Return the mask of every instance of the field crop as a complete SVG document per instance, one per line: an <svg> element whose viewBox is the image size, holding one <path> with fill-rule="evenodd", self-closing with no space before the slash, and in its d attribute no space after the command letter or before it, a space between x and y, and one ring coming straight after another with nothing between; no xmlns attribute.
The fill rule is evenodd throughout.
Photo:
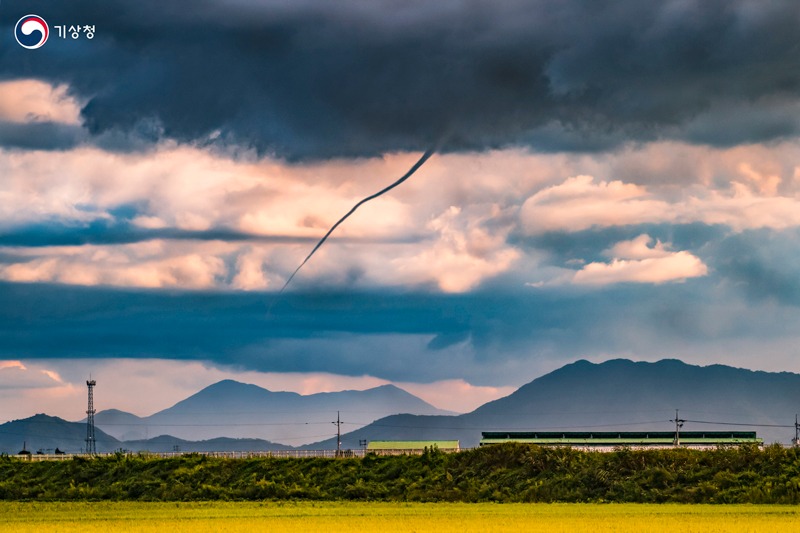
<svg viewBox="0 0 800 533"><path fill-rule="evenodd" d="M487 532L523 531L536 532L612 531L617 532L662 531L699 532L751 532L791 530L800 518L800 508L791 506L640 504L515 504L308 502L202 502L180 503L148 502L0 502L0 531L29 532L153 532L240 531L307 532L344 530L362 532L378 531L382 533L419 531L454 532L474 531Z"/></svg>

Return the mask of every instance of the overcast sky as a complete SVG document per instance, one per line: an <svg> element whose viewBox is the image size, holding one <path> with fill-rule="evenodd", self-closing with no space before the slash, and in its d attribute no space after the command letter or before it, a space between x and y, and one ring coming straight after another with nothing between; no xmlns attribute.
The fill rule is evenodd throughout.
<svg viewBox="0 0 800 533"><path fill-rule="evenodd" d="M568 362L623 357L641 361L675 357L694 364L726 364L754 369L800 371L800 2L787 1L639 0L413 1L197 0L188 12L181 2L112 0L68 2L5 0L0 12L0 420L42 412L81 419L88 373L97 378L97 406L148 415L223 377L304 393L395 383L443 408L467 411ZM362 208L342 225L280 296L276 292L328 228L357 201L395 181L431 146L439 150L409 181ZM42 48L27 51L14 40L14 25L31 12L50 24L50 37ZM59 38L56 25L95 25L95 37Z"/></svg>

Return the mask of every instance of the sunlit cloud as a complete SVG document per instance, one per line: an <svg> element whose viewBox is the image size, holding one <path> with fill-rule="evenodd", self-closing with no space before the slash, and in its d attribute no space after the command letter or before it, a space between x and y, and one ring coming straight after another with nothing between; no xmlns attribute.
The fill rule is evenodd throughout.
<svg viewBox="0 0 800 533"><path fill-rule="evenodd" d="M723 189L694 187L679 195L670 195L663 199L643 186L617 180L604 181L585 175L568 178L563 183L546 188L530 196L522 206L520 216L524 229L532 235L552 231L576 232L592 228L660 223L688 223L699 222L711 225L722 224L736 231L758 228L783 229L800 225L800 196L776 195L779 180L774 176L764 176L748 171L744 181L732 181Z"/></svg>
<svg viewBox="0 0 800 533"><path fill-rule="evenodd" d="M584 266L573 275L571 282L580 285L605 285L624 282L633 283L651 283L656 284L679 281L707 275L709 269L699 258L686 251L670 252L662 243L657 241L654 246L650 247L651 238L647 235L642 235L634 240L618 243L606 252L613 258L609 263L593 262Z"/></svg>
<svg viewBox="0 0 800 533"><path fill-rule="evenodd" d="M439 236L431 247L422 247L422 251L412 257L395 259L393 263L397 268L397 273L402 276L410 276L409 281L413 280L424 281L432 277L443 292L462 292L472 288L484 279L507 270L520 255L518 251L505 244L509 228L498 228L493 232L488 231L481 223L486 221L476 214L462 217L462 209L452 206L448 211L428 224L428 228Z"/></svg>
<svg viewBox="0 0 800 533"><path fill-rule="evenodd" d="M597 226L630 225L647 222L667 220L673 218L667 202L652 197L644 187L619 181L596 181L592 176L582 175L566 179L562 184L543 189L526 200L521 209L521 218L526 229L533 234L559 230L578 231Z"/></svg>
<svg viewBox="0 0 800 533"><path fill-rule="evenodd" d="M10 80L0 82L0 121L19 122L53 122L76 125L80 125L80 104L69 94L67 85L60 85L56 86L37 80L27 79L23 80Z"/></svg>
<svg viewBox="0 0 800 533"><path fill-rule="evenodd" d="M0 168L7 176L0 184L0 227L46 236L55 223L61 235L78 234L75 245L24 250L24 234L20 246L4 248L7 260L0 268L0 280L158 288L268 290L281 285L321 234L357 200L402 173L416 154L389 154L382 158L290 165L273 159L236 158L195 147L165 143L148 154L112 154L90 147L55 153L0 152ZM433 157L409 183L365 206L343 225L303 272L298 282L371 287L432 287L445 292L466 292L495 277L522 267L536 250L523 251L510 240L515 231L537 236L549 232L572 232L603 227L695 223L721 225L736 231L762 227L777 229L800 226L800 200L792 187L800 185L790 158L800 153L790 144L779 145L777 163L756 147L715 150L665 143L596 158L530 154L517 150ZM647 175L680 170L667 164L677 157L704 161L681 189L665 187L665 182L648 181ZM600 271L642 269L645 265L601 263L589 267L595 280ZM677 256L669 271L700 274L689 257ZM146 232L195 232L177 242L160 233L148 238ZM144 241L115 244L91 243L108 237ZM603 177L584 174L562 177L582 166ZM139 254L149 243L158 243L158 250ZM614 171L639 182L613 179ZM238 232L241 236L231 241L225 232ZM661 279L661 275L639 274L646 279ZM259 235L272 242L258 242Z"/></svg>
<svg viewBox="0 0 800 533"><path fill-rule="evenodd" d="M413 383L398 383L398 386L440 408L461 413L469 412L488 402L509 395L515 391L516 387L504 386L495 387L487 386L477 386L460 379L458 380L445 380L432 383L419 384Z"/></svg>
<svg viewBox="0 0 800 533"><path fill-rule="evenodd" d="M131 287L163 288L178 287L191 289L212 288L226 275L226 268L222 259L209 253L184 253L180 250L172 248L167 249L154 242L119 246L90 246L76 247L68 254L59 253L59 248L35 250L40 257L0 266L0 279L15 282L54 282L78 285L111 285Z"/></svg>
<svg viewBox="0 0 800 533"><path fill-rule="evenodd" d="M18 418L23 418L39 412L63 412L64 400L74 396L78 389L75 385L64 381L59 372L46 362L34 361L4 360L0 362L0 417L3 421Z"/></svg>

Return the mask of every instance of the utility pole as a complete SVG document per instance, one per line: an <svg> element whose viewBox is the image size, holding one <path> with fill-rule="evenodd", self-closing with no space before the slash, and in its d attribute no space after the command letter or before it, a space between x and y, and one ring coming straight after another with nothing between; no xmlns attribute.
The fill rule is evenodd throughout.
<svg viewBox="0 0 800 533"><path fill-rule="evenodd" d="M336 457L341 457L341 426L342 422L340 420L340 413L341 412L337 411L337 418L336 422L332 422L337 426L337 444Z"/></svg>
<svg viewBox="0 0 800 533"><path fill-rule="evenodd" d="M93 405L93 389L96 384L96 380L92 380L90 375L90 379L86 382L88 389L88 407L86 412L87 418L86 453L90 455L96 455L95 432L95 427L94 416L96 412Z"/></svg>
<svg viewBox="0 0 800 533"><path fill-rule="evenodd" d="M796 447L800 446L800 423L798 423L798 416L796 413L795 424L795 437L792 442L795 447Z"/></svg>
<svg viewBox="0 0 800 533"><path fill-rule="evenodd" d="M674 446L680 446L680 430L686 421L686 420L679 418L679 411L677 408L676 411L675 420L670 420L671 422L675 422L675 433Z"/></svg>

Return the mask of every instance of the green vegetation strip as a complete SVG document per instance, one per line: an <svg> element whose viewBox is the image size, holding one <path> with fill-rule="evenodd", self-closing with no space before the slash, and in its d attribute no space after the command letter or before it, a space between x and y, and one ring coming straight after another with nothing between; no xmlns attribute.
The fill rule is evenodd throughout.
<svg viewBox="0 0 800 533"><path fill-rule="evenodd" d="M504 444L453 454L431 451L419 456L373 456L343 459L223 459L194 455L165 459L120 455L111 457L50 462L28 462L10 458L0 459L0 501L225 501L289 501L484 502L753 503L800 503L800 449L746 446L707 451L683 449L655 450L622 450L606 453L520 444Z"/></svg>
<svg viewBox="0 0 800 533"><path fill-rule="evenodd" d="M328 532L344 528L354 531L434 531L438 533L471 531L492 532L508 531L549 532L593 531L598 532L680 531L687 532L789 531L800 518L800 508L785 506L634 505L556 504L450 504L335 502L211 502L189 503L133 502L0 502L0 530L21 533L47 531L75 532L166 531L173 533L208 531Z"/></svg>

